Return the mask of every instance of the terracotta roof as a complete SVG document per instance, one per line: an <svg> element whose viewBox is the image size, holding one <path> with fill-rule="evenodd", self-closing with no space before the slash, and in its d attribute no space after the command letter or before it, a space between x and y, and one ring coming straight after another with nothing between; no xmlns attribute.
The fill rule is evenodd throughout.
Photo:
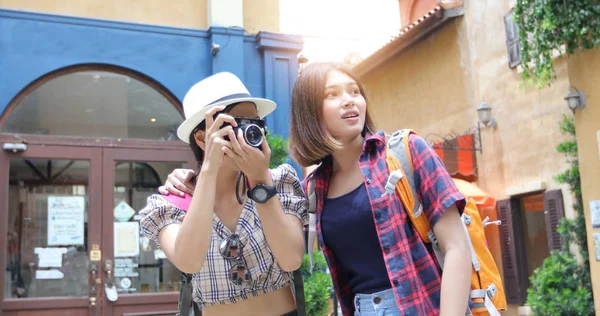
<svg viewBox="0 0 600 316"><path fill-rule="evenodd" d="M354 72L359 76L366 74L399 52L408 47L418 40L429 33L449 19L454 17L463 15L462 5L449 8L446 6L438 5L414 22L400 29L398 35L393 37L382 47L353 67Z"/></svg>

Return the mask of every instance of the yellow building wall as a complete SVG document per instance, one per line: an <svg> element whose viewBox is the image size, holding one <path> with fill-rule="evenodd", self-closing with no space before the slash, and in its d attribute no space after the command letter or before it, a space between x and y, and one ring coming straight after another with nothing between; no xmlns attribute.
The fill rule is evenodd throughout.
<svg viewBox="0 0 600 316"><path fill-rule="evenodd" d="M568 138L560 133L558 125L564 114L572 115L563 98L568 92L568 79L567 64L565 58L554 61L558 79L548 88L541 90L531 87L519 88L522 80L518 69L509 69L503 16L510 11L509 1L484 0L466 2L464 16L450 21L434 32L362 77L371 109L378 127L390 133L399 128L414 128L423 138L431 134L445 135L452 132L461 133L477 124L477 107L484 100L493 108L493 116L499 125L494 129L485 128L481 130L483 152L477 154L479 176L478 185L499 200L508 198L508 190L543 182L547 190L562 188L565 210L568 217L573 216L572 197L567 186L557 184L552 177L568 168L564 156L556 151L556 145ZM494 238L490 241L490 248L502 272L500 239ZM498 236L498 227L487 227L485 233L489 236ZM517 306L511 306L504 315L518 315Z"/></svg>
<svg viewBox="0 0 600 316"><path fill-rule="evenodd" d="M595 312L600 315L600 262L596 260L596 254L594 248L594 233L600 234L600 228L592 229L589 201L600 200L600 158L599 154L600 146L599 134L600 128L600 97L598 93L600 89L600 74L598 70L600 66L600 48L591 51L579 52L568 59L570 83L585 94L586 100L586 107L576 113L575 118L581 178L584 209L587 233L593 294L595 298Z"/></svg>
<svg viewBox="0 0 600 316"><path fill-rule="evenodd" d="M439 30L373 70L362 77L370 107L378 127L390 133L402 127L413 128L424 137L433 133L441 135L452 131L462 132L476 123L476 115L469 101L469 94L467 89L469 78L467 74L461 67L461 48L456 44L459 39L459 29L462 24L461 20L453 20Z"/></svg>
<svg viewBox="0 0 600 316"><path fill-rule="evenodd" d="M209 29L207 14L207 0L175 0L171 1L157 0L129 0L125 1L115 0L10 0L0 0L0 8L91 18L176 27L199 29ZM244 0L243 5L244 27L247 33L255 34L261 31L280 32L279 9L279 0Z"/></svg>
<svg viewBox="0 0 600 316"><path fill-rule="evenodd" d="M280 32L280 9L279 0L243 0L244 20L244 28L247 33L254 34L260 31L276 32Z"/></svg>
<svg viewBox="0 0 600 316"><path fill-rule="evenodd" d="M0 0L0 8L29 11L53 14L121 21L128 22L199 29L208 29L207 18L207 0L130 0L124 1L116 0L5 0Z"/></svg>

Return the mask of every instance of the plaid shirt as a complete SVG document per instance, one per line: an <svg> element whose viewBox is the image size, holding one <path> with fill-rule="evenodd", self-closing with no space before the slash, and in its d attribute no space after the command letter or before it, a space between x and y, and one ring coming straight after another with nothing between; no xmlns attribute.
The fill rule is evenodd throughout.
<svg viewBox="0 0 600 316"><path fill-rule="evenodd" d="M400 311L405 315L438 315L440 305L441 271L431 247L423 242L412 225L397 194L391 197L383 196L389 172L386 162L386 148L387 138L382 131L368 137L363 145L359 165L363 173L370 201L376 228L388 274ZM414 178L418 196L422 202L424 215L429 219L432 227L452 204L456 203L461 214L465 204L464 196L459 192L443 164L435 152L421 137L411 134L408 139L414 168ZM340 263L335 261L335 255L324 242L321 226L321 216L332 170L332 159L328 156L312 175L315 179L315 193L317 197L316 214L317 218L316 227L320 246L327 260L337 296L342 308L344 315L351 315L354 311L353 299L355 294L351 290L341 271ZM356 245L356 249L360 252L360 245ZM303 183L306 188L307 180Z"/></svg>
<svg viewBox="0 0 600 316"><path fill-rule="evenodd" d="M248 285L236 286L229 279L229 272L232 266L231 260L224 259L219 251L220 243L232 233L213 212L212 237L206 259L202 268L198 273L194 273L192 279L194 300L204 306L233 303L289 286L292 281L291 272L286 272L282 270L274 259L263 232L261 222L255 208L255 202L249 200L244 206L238 222L237 233L243 246L242 251L242 259L251 273L252 281ZM308 225L307 201L295 171L290 165L282 165L276 169L271 170L273 179L284 213L293 215L299 218L304 225ZM172 204L162 195L156 194L149 197L147 206L139 212L143 217L140 221L142 234L154 240L158 246L158 235L161 229L170 224L182 224L186 211Z"/></svg>

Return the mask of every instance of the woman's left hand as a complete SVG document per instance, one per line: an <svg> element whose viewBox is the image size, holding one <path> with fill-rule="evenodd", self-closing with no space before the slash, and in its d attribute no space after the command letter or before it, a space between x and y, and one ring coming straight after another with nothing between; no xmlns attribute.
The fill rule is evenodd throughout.
<svg viewBox="0 0 600 316"><path fill-rule="evenodd" d="M231 141L232 149L226 149L225 154L233 160L248 178L252 186L259 183L264 184L269 184L272 180L269 170L269 166L271 151L263 131L262 130L263 141L260 149L253 147L247 144L244 139L241 130L239 130L235 138Z"/></svg>

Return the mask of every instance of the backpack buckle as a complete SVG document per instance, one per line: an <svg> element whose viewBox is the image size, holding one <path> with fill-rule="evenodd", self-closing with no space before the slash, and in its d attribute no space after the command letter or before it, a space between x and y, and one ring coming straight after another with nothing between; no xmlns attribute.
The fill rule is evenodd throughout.
<svg viewBox="0 0 600 316"><path fill-rule="evenodd" d="M396 171L391 172L386 183L385 188L385 192L380 196L383 197L386 195L390 196L395 193L397 183L404 177L403 173L399 170L394 170Z"/></svg>
<svg viewBox="0 0 600 316"><path fill-rule="evenodd" d="M464 220L464 224L469 225L472 223L472 219L471 216L464 214L463 213Z"/></svg>
<svg viewBox="0 0 600 316"><path fill-rule="evenodd" d="M492 298L496 295L497 289L495 285L496 284L491 284L487 289L486 294L487 292L488 297Z"/></svg>
<svg viewBox="0 0 600 316"><path fill-rule="evenodd" d="M401 141L404 135L403 130L399 130L393 133L388 141L388 145L390 148L394 147L397 143Z"/></svg>

